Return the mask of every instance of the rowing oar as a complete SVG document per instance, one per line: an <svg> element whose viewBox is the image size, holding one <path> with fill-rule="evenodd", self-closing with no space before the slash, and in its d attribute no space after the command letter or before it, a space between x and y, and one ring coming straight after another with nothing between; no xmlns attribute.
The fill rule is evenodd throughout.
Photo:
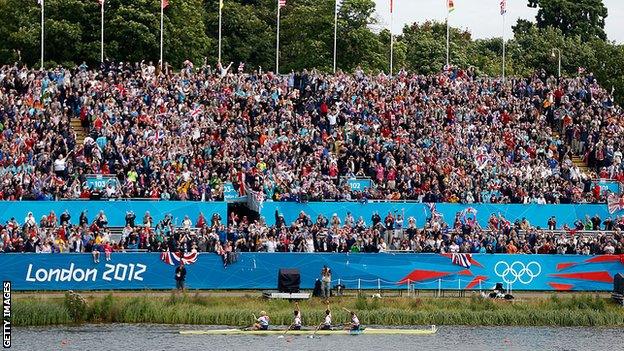
<svg viewBox="0 0 624 351"><path fill-rule="evenodd" d="M316 336L315 335L320 328L322 324L323 325L324 322L321 322L317 327L314 332L309 338L313 338L312 339Z"/></svg>
<svg viewBox="0 0 624 351"><path fill-rule="evenodd" d="M257 321L257 319L255 315L255 314L252 313L253 319L254 317L254 322L251 326L247 327L243 327L242 330L244 331L248 331L252 329L255 324L255 321Z"/></svg>
<svg viewBox="0 0 624 351"><path fill-rule="evenodd" d="M351 328L351 323L349 322L345 323L343 323L343 325L342 329L347 330L347 329L346 327L345 329L345 325L348 325L349 327L348 329L352 329ZM344 307L342 307L342 309L349 313L351 313L351 311Z"/></svg>
<svg viewBox="0 0 624 351"><path fill-rule="evenodd" d="M291 329L294 324L294 321L284 332L284 333L277 337L280 338L284 338L285 334Z"/></svg>

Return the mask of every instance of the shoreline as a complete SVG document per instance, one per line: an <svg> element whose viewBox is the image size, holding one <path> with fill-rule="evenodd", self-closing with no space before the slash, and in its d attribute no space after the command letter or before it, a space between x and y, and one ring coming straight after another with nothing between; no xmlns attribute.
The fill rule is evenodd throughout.
<svg viewBox="0 0 624 351"><path fill-rule="evenodd" d="M261 310L266 310L270 317L272 325L290 325L295 304L286 300L266 300L255 295L232 296L227 293L211 296L206 296L193 292L180 293L162 292L156 297L149 292L119 293L99 293L85 292L67 296L60 293L54 295L46 294L14 293L13 312L13 322L16 327L35 326L111 323L172 324L243 327L254 323L253 314L258 315ZM588 326L624 327L624 309L603 295L589 294L553 294L541 297L518 294L516 300L510 301L484 299L476 295L463 298L398 297L332 297L330 301L334 324L345 323L349 317L342 307L356 311L364 325L403 326L419 325L514 326L559 326L563 327ZM323 299L314 298L299 302L305 325L318 325L324 316L325 305Z"/></svg>

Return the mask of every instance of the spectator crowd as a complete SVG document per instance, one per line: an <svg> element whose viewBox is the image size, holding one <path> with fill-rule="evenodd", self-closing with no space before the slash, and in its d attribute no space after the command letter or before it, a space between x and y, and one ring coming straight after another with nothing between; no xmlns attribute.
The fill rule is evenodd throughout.
<svg viewBox="0 0 624 351"><path fill-rule="evenodd" d="M147 211L139 220L133 212L127 212L124 228L109 228L107 215L101 211L91 219L84 211L77 222L66 212L58 216L53 211L38 220L29 212L21 223L13 217L0 228L0 252L31 252L44 253L67 252L91 252L98 256L103 252L109 260L112 252L211 252L221 255L226 263L238 252L367 252L372 253L392 251L435 253L579 254L624 254L624 217L601 218L597 215L577 220L572 227L558 225L556 217L551 217L544 228L533 225L525 218L511 222L499 214L491 214L485 226L480 226L475 217L460 211L452 221L447 221L435 211L419 226L414 217L404 218L403 214L389 213L383 216L377 213L367 220L349 213L342 219L335 213L330 219L320 215L315 219L303 212L291 223L287 223L282 215L275 212L275 225L267 225L263 220L255 221L232 214L227 225L217 213L208 218L202 214L194 221L187 215L178 226L169 214L157 222Z"/></svg>
<svg viewBox="0 0 624 351"><path fill-rule="evenodd" d="M275 201L348 200L365 201L371 199L461 203L592 203L605 201L605 193L591 183L596 177L624 182L622 151L624 145L623 110L612 102L611 93L600 87L592 74L558 80L541 72L525 78L500 79L481 76L473 70L455 69L428 76L401 72L393 77L356 72L330 75L311 70L277 76L269 72L232 72L226 67L195 66L186 61L181 71L160 70L151 63L108 63L95 70L84 65L71 69L59 67L44 71L15 66L0 67L0 199L11 200L109 197L215 201L223 199L224 183L231 182L241 196L250 188ZM120 183L109 183L105 189L91 189L85 181L90 174L114 174ZM374 186L353 191L343 180L356 177L371 178ZM70 120L79 119L87 137L78 141ZM574 156L582 157L591 169L587 174L571 162Z"/></svg>

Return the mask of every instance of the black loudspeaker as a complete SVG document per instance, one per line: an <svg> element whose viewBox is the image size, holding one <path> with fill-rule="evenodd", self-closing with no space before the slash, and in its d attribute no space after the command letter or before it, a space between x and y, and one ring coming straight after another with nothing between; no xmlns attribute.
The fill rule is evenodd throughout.
<svg viewBox="0 0 624 351"><path fill-rule="evenodd" d="M624 295L624 274L620 273L619 273L614 276L614 293L616 293Z"/></svg>
<svg viewBox="0 0 624 351"><path fill-rule="evenodd" d="M300 273L298 269L280 269L278 275L278 291L285 293L298 293L300 290L300 283L301 279L300 277Z"/></svg>

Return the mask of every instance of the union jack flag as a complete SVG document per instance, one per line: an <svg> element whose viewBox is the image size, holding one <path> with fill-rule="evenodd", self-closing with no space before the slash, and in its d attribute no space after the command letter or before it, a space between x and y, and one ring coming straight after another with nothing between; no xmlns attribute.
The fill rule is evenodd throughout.
<svg viewBox="0 0 624 351"><path fill-rule="evenodd" d="M437 213L436 204L437 203L426 203L426 205L430 212L432 216Z"/></svg>
<svg viewBox="0 0 624 351"><path fill-rule="evenodd" d="M461 266L465 268L470 268L472 264L472 256L471 254L463 253L453 253L452 256L452 262L453 264Z"/></svg>
<svg viewBox="0 0 624 351"><path fill-rule="evenodd" d="M607 202L608 210L610 214L612 214L616 212L624 210L624 195L620 197L617 196L613 194L608 197Z"/></svg>
<svg viewBox="0 0 624 351"><path fill-rule="evenodd" d="M196 262L198 257L198 253L197 252L181 254L180 252L170 252L169 251L161 253L161 260L169 265L175 266L179 265L181 260L184 264L191 264Z"/></svg>
<svg viewBox="0 0 624 351"><path fill-rule="evenodd" d="M194 118L195 117L201 114L203 110L203 105L201 105L197 104L194 109L190 112L190 116Z"/></svg>

